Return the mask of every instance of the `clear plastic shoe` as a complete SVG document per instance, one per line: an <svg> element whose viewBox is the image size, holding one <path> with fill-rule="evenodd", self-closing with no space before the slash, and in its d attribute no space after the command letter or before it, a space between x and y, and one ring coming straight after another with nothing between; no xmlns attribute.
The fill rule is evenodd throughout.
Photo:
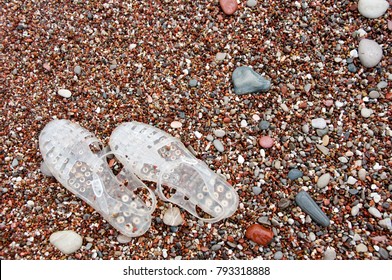
<svg viewBox="0 0 392 280"><path fill-rule="evenodd" d="M67 120L53 120L46 125L39 136L39 147L45 163L52 174L63 186L90 205L103 216L105 220L124 235L131 237L140 236L148 230L151 224L151 214L155 209L156 201L155 194L125 166L115 177L107 162L107 157L111 152L106 153L102 152L102 145L94 135L77 124ZM138 195L145 189L144 196Z"/></svg>
<svg viewBox="0 0 392 280"><path fill-rule="evenodd" d="M183 208L201 220L212 223L231 216L238 209L238 195L232 186L214 172L203 162L195 158L179 140L159 129L143 123L135 122L128 122L120 124L112 133L109 142L112 151L119 155L118 158L122 164L132 170L141 180L157 182L157 193L162 200L171 202Z"/></svg>

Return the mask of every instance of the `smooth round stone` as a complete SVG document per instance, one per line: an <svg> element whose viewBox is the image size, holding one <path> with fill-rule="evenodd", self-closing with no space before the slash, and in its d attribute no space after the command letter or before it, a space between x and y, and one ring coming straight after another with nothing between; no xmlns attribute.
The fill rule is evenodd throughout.
<svg viewBox="0 0 392 280"><path fill-rule="evenodd" d="M247 6L250 7L255 7L257 4L257 0L248 0L246 3Z"/></svg>
<svg viewBox="0 0 392 280"><path fill-rule="evenodd" d="M226 15L232 15L238 8L238 4L236 0L219 0L220 5L223 11Z"/></svg>
<svg viewBox="0 0 392 280"><path fill-rule="evenodd" d="M224 147L221 141L217 139L216 138L213 142L214 147L220 152L223 152L224 151Z"/></svg>
<svg viewBox="0 0 392 280"><path fill-rule="evenodd" d="M252 225L246 229L245 236L246 238L251 240L256 243L263 246L267 246L272 240L274 235L272 231L258 224L254 224Z"/></svg>
<svg viewBox="0 0 392 280"><path fill-rule="evenodd" d="M221 129L217 129L213 131L214 135L217 137L223 137L227 134L226 133L224 130Z"/></svg>
<svg viewBox="0 0 392 280"><path fill-rule="evenodd" d="M387 0L359 0L358 5L358 10L361 15L367 18L373 19L376 18L380 17L385 14L389 6L389 4Z"/></svg>
<svg viewBox="0 0 392 280"><path fill-rule="evenodd" d="M67 230L65 231L59 231L52 234L49 239L51 244L52 244L63 253L66 254L71 254L78 250L82 245L83 240L81 236L75 232L71 230Z"/></svg>
<svg viewBox="0 0 392 280"><path fill-rule="evenodd" d="M350 175L346 182L347 184L354 185L357 181L358 180L353 177L351 176Z"/></svg>
<svg viewBox="0 0 392 280"><path fill-rule="evenodd" d="M75 66L74 68L74 72L76 75L80 75L82 70L80 66Z"/></svg>
<svg viewBox="0 0 392 280"><path fill-rule="evenodd" d="M313 128L322 129L324 129L326 126L327 125L325 120L322 118L315 118L317 119L312 119L311 124Z"/></svg>
<svg viewBox="0 0 392 280"><path fill-rule="evenodd" d="M380 97L380 93L377 91L372 91L369 93L369 97L373 99L376 99Z"/></svg>
<svg viewBox="0 0 392 280"><path fill-rule="evenodd" d="M368 210L369 213L373 216L377 218L381 218L382 216L380 212L377 208L373 207L370 207Z"/></svg>
<svg viewBox="0 0 392 280"><path fill-rule="evenodd" d="M302 132L306 134L310 133L309 132L309 126L306 124L305 123L302 127Z"/></svg>
<svg viewBox="0 0 392 280"><path fill-rule="evenodd" d="M288 174L288 178L291 180L295 180L302 177L303 176L303 172L297 169L291 169Z"/></svg>
<svg viewBox="0 0 392 280"><path fill-rule="evenodd" d="M172 226L178 226L182 224L184 220L183 219L181 215L180 209L177 207L170 207L172 208L168 208L164 214L163 218L163 222L167 225Z"/></svg>
<svg viewBox="0 0 392 280"><path fill-rule="evenodd" d="M327 186L331 178L331 175L328 173L326 173L319 177L318 182L317 180L317 185L319 188L323 188Z"/></svg>
<svg viewBox="0 0 392 280"><path fill-rule="evenodd" d="M260 143L261 147L266 148L271 148L274 144L274 140L269 136L261 136L259 140L259 145Z"/></svg>
<svg viewBox="0 0 392 280"><path fill-rule="evenodd" d="M324 258L322 259L327 260L335 260L336 256L336 252L334 248L328 247L324 253Z"/></svg>
<svg viewBox="0 0 392 280"><path fill-rule="evenodd" d="M362 39L359 44L358 50L359 56L359 58L361 62L364 67L371 68L375 66L381 61L383 54L381 46L376 42L374 40L366 39Z"/></svg>
<svg viewBox="0 0 392 280"><path fill-rule="evenodd" d="M72 94L71 91L70 91L66 89L59 89L58 91L58 95L63 96L61 97L67 98L71 97Z"/></svg>
<svg viewBox="0 0 392 280"><path fill-rule="evenodd" d="M266 130L270 127L270 123L268 121L262 120L261 122L260 120L259 127L261 130Z"/></svg>
<svg viewBox="0 0 392 280"><path fill-rule="evenodd" d="M283 253L281 251L277 251L274 255L274 259L277 260L279 260L283 258Z"/></svg>
<svg viewBox="0 0 392 280"><path fill-rule="evenodd" d="M197 80L193 79L192 78L189 82L189 86L192 87L196 87L198 84Z"/></svg>
<svg viewBox="0 0 392 280"><path fill-rule="evenodd" d="M361 243L362 244L358 244L356 247L356 251L359 253L363 252L367 252L368 250L367 246Z"/></svg>
<svg viewBox="0 0 392 280"><path fill-rule="evenodd" d="M361 116L365 118L368 118L372 115L373 111L372 109L364 108L362 108L361 111Z"/></svg>
<svg viewBox="0 0 392 280"><path fill-rule="evenodd" d="M242 155L239 155L238 158L238 160L237 160L239 164L243 164L245 161L245 160Z"/></svg>
<svg viewBox="0 0 392 280"><path fill-rule="evenodd" d="M27 206L31 208L34 207L35 204L34 201L30 200L27 201Z"/></svg>
<svg viewBox="0 0 392 280"><path fill-rule="evenodd" d="M182 123L178 121L175 121L171 122L170 126L175 129L180 128L182 127Z"/></svg>
<svg viewBox="0 0 392 280"><path fill-rule="evenodd" d="M41 174L42 172L45 176L52 177L53 177L53 175L49 169L44 161L42 161L40 167Z"/></svg>

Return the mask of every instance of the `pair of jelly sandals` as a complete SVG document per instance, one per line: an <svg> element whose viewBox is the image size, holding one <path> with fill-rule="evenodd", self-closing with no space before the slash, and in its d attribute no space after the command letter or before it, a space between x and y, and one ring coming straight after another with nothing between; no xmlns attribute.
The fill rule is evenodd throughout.
<svg viewBox="0 0 392 280"><path fill-rule="evenodd" d="M155 193L142 182L151 181L157 183L156 193L160 199L176 204L203 221L213 223L229 217L237 210L238 202L238 196L234 189L222 178L210 170L205 163L195 158L177 138L173 137L161 130L147 124L136 122L121 123L112 133L109 143L110 151L106 152L101 142L90 132L79 125L68 120L53 120L46 125L39 136L39 147L46 166L52 174L63 186L90 205L98 212L115 228L123 234L130 237L140 236L148 230L151 224L151 215L156 206L156 200ZM115 156L124 167L115 176L108 161L109 156Z"/></svg>

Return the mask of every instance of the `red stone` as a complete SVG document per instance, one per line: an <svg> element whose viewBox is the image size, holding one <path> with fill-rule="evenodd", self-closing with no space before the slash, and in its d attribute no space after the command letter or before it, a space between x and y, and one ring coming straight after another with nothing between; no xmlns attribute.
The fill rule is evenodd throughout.
<svg viewBox="0 0 392 280"><path fill-rule="evenodd" d="M274 140L269 136L261 136L259 140L259 144L264 148L271 148L274 144Z"/></svg>
<svg viewBox="0 0 392 280"><path fill-rule="evenodd" d="M238 8L238 4L236 0L219 0L220 5L223 11L226 15L232 15Z"/></svg>
<svg viewBox="0 0 392 280"><path fill-rule="evenodd" d="M231 119L227 117L226 116L223 120L224 123L230 123L231 121Z"/></svg>
<svg viewBox="0 0 392 280"><path fill-rule="evenodd" d="M245 237L260 245L265 246L267 246L272 240L274 235L272 231L258 224L254 224L247 228L245 235Z"/></svg>

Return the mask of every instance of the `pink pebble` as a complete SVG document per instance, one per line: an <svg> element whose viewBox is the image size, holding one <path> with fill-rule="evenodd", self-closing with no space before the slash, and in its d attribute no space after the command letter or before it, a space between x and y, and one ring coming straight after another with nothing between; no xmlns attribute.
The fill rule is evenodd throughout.
<svg viewBox="0 0 392 280"><path fill-rule="evenodd" d="M333 103L333 100L324 100L323 102L325 106L329 107L333 105L334 101Z"/></svg>
<svg viewBox="0 0 392 280"><path fill-rule="evenodd" d="M271 137L267 136L261 136L259 140L259 144L264 148L270 148L274 145L274 141Z"/></svg>
<svg viewBox="0 0 392 280"><path fill-rule="evenodd" d="M223 11L226 15L232 15L238 8L238 4L236 0L219 0L220 5Z"/></svg>

